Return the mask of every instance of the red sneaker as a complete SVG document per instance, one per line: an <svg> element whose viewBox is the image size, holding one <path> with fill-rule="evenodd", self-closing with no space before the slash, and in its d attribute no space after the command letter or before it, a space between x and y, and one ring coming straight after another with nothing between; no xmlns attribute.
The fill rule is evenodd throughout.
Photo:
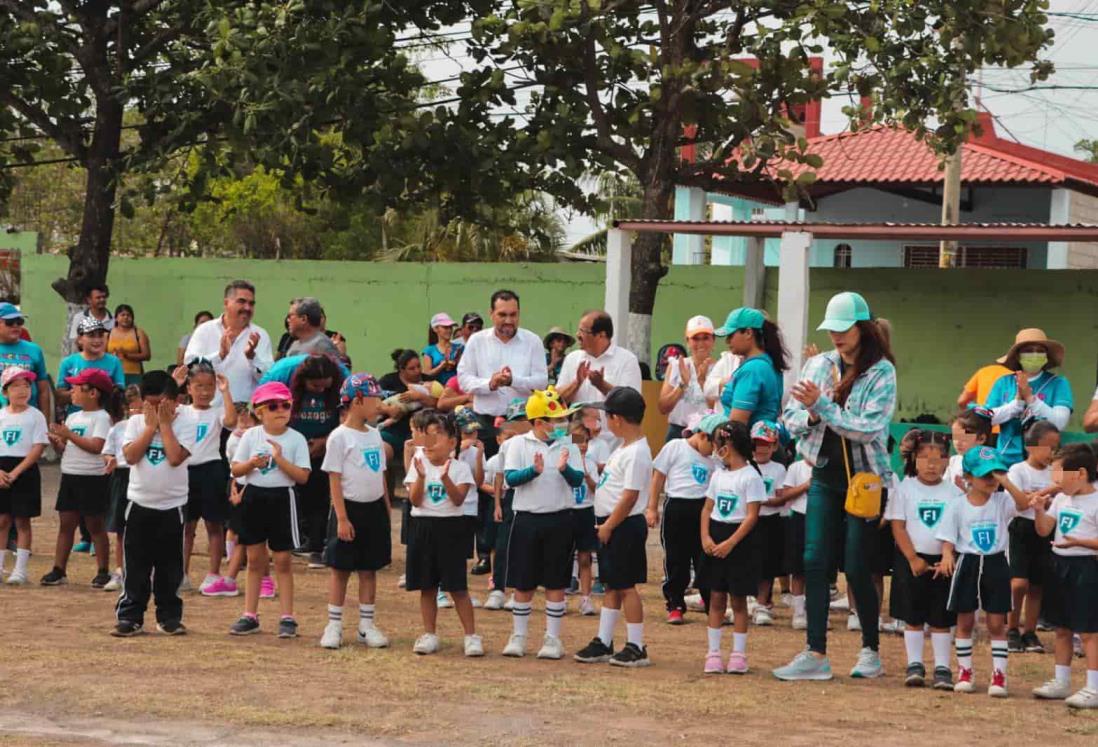
<svg viewBox="0 0 1098 747"><path fill-rule="evenodd" d="M676 609L669 611L667 618L667 623L673 625L682 625L684 621L683 611Z"/></svg>
<svg viewBox="0 0 1098 747"><path fill-rule="evenodd" d="M960 667L959 672L958 679L954 686L954 692L965 693L970 693L974 692L973 673L971 669Z"/></svg>
<svg viewBox="0 0 1098 747"><path fill-rule="evenodd" d="M994 670L991 684L989 685L988 692L989 697L1004 698L1008 696L1008 692L1006 686L1006 674L999 670Z"/></svg>

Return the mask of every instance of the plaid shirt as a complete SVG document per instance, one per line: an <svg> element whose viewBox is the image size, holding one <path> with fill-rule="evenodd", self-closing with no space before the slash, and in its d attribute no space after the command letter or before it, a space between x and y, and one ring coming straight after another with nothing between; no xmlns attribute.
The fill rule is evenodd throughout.
<svg viewBox="0 0 1098 747"><path fill-rule="evenodd" d="M830 351L813 357L805 363L799 380L810 380L821 388L821 396L811 409L790 396L782 417L788 430L798 441L798 452L814 464L828 428L856 445L862 445L864 449L851 448L852 471L869 471L887 479L892 473L887 445L890 422L895 410L897 393L895 367L886 359L881 359L855 381L844 407L832 401L839 358L838 352ZM810 411L821 419L815 426L808 423ZM864 463L867 455L869 464Z"/></svg>

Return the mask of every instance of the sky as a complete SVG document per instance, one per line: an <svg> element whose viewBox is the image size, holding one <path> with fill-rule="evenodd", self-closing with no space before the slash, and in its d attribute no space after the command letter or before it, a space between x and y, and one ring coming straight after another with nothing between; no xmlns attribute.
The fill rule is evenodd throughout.
<svg viewBox="0 0 1098 747"><path fill-rule="evenodd" d="M1098 138L1098 23L1098 0L1050 0L1048 12L1082 14L1086 19L1051 15L1049 24L1056 36L1053 46L1044 53L1044 58L1052 60L1058 69L1049 79L1037 85L1082 86L1091 90L1035 90L1007 93L1029 87L1028 68L1006 69L984 69L972 83L973 94L979 93L981 107L994 114L996 131L1002 137L1064 155L1078 157L1073 145L1084 138ZM419 60L429 80L450 78L472 63L461 55L458 44L449 53L431 49ZM821 126L824 134L839 132L846 128L846 119L841 110L846 100L824 101ZM566 214L567 234L570 243L596 230L595 223L584 215Z"/></svg>

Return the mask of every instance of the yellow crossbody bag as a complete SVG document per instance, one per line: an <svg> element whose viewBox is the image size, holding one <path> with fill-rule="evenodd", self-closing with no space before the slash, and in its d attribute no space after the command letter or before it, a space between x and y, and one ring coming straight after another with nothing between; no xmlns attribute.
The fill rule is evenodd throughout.
<svg viewBox="0 0 1098 747"><path fill-rule="evenodd" d="M848 452L849 447L846 439L840 436L846 475L848 479L848 488L844 506L846 512L852 516L864 519L873 519L879 516L881 511L883 484L881 479L878 475L868 472L860 472L852 474ZM834 370L836 383L841 379L837 366Z"/></svg>

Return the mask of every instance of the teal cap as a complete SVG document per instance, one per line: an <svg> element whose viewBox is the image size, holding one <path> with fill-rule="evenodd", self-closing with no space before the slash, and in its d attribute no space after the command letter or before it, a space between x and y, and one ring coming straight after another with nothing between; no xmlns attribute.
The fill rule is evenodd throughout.
<svg viewBox="0 0 1098 747"><path fill-rule="evenodd" d="M832 297L827 306L824 320L817 329L823 331L830 331L840 333L847 331L859 321L869 321L871 317L869 306L864 297L855 292L843 292Z"/></svg>
<svg viewBox="0 0 1098 747"><path fill-rule="evenodd" d="M964 473L979 477L983 477L996 472L1007 472L1008 468L995 449L988 447L972 447L965 453L962 463Z"/></svg>
<svg viewBox="0 0 1098 747"><path fill-rule="evenodd" d="M741 329L762 329L765 321L765 314L760 310L748 307L740 307L729 312L724 325L715 331L715 336L728 336Z"/></svg>
<svg viewBox="0 0 1098 747"><path fill-rule="evenodd" d="M687 427L684 430L684 435L696 433L703 433L709 436L722 424L728 420L724 415L711 412L700 415L696 414L689 419Z"/></svg>

